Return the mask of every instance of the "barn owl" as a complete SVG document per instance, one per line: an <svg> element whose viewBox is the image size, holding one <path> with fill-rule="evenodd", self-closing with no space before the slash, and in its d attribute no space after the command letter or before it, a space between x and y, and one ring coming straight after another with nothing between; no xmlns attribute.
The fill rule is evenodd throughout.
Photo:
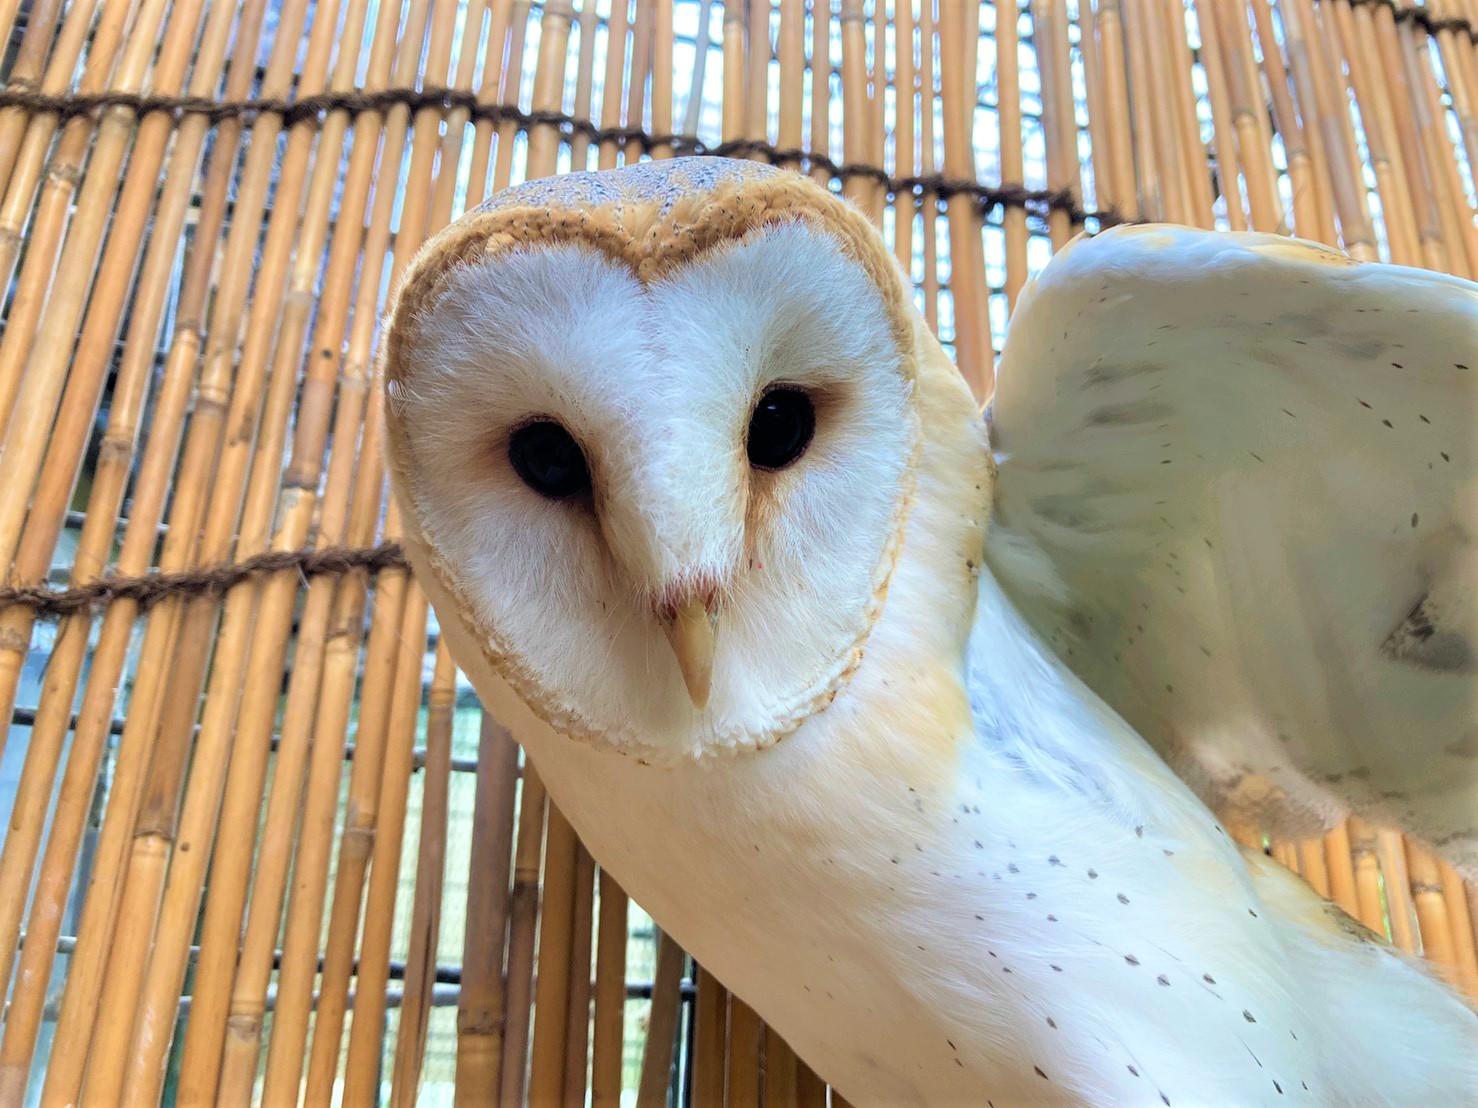
<svg viewBox="0 0 1478 1108"><path fill-rule="evenodd" d="M1052 262L1017 310L988 423L913 304L909 289L870 223L808 180L743 162L683 159L527 183L502 193L437 236L411 266L390 319L384 353L388 454L411 558L454 654L491 712L512 728L590 851L673 936L785 1036L816 1071L856 1105L1460 1103L1475 1095L1478 1019L1440 982L1365 934L1286 872L1239 849L1165 758L1213 795L1243 771L1277 776L1288 802L1315 808L1387 800L1456 834L1472 812L1471 595L1460 582L1472 553L1474 288L1427 273L1349 264L1322 248L1273 237L1130 228L1078 242Z"/></svg>

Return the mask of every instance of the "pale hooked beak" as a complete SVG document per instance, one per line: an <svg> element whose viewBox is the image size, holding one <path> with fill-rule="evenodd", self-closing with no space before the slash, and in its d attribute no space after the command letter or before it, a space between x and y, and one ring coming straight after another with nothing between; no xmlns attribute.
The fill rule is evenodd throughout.
<svg viewBox="0 0 1478 1108"><path fill-rule="evenodd" d="M701 710L707 705L710 692L716 636L717 618L697 596L691 596L673 610L671 617L664 621L664 628L676 658L688 693L695 708Z"/></svg>

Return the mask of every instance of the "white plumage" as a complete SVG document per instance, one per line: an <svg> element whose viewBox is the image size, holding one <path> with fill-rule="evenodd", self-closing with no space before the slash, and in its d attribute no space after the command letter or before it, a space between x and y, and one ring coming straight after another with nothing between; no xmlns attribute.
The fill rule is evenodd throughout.
<svg viewBox="0 0 1478 1108"><path fill-rule="evenodd" d="M1238 850L1205 807L1122 718L1069 670L1113 675L1093 629L1141 594L1175 608L1148 567L1164 549L1135 528L1101 587L1091 569L1106 530L1074 522L1182 497L1170 519L1199 518L1209 482L1156 495L1132 485L1140 440L1118 416L1129 464L1078 408L1082 379L1144 344L1157 312L1213 332L1196 294L1146 293L1140 251L1155 241L1168 272L1191 284L1226 240L1184 231L1079 244L1049 270L1011 335L995 417L1003 455L998 486L983 427L967 391L914 310L876 235L839 202L782 173L682 159L516 190L465 220L418 262L393 320L387 365L391 457L415 563L453 650L492 712L513 729L591 852L670 933L792 1042L808 1063L856 1104L1436 1104L1472 1099L1477 1079L1474 1014L1422 968L1373 941L1288 874ZM559 422L589 463L588 494L542 498L510 464L513 438L530 419ZM751 413L776 385L805 391L815 404L815 439L782 469L756 469L745 456ZM1234 422L1223 437L1256 440L1262 408L1200 393L1216 364L1190 365L1179 347L1148 377L1170 381L1193 454L1208 436L1192 414L1203 402ZM1306 262L1253 250L1253 271L1226 272L1228 290ZM1205 609L1191 599L1152 636L1169 652L1199 645L1174 636ZM1118 310L1097 317L1074 297L1101 273ZM1324 319L1347 303L1326 268L1310 266ZM1274 376L1254 384L1325 410L1313 385ZM1450 341L1464 307L1437 304L1432 346ZM1286 318L1298 293L1284 288L1272 330L1285 336L1318 328ZM1236 750L1241 718L1207 720L1217 750ZM993 486L1007 527L983 568ZM1071 642L1054 653L1052 621L1085 609ZM1053 450L1082 472L1066 494L1054 483ZM1138 688L1156 663L1144 650L1127 669ZM1329 429L1310 453L1359 443ZM1122 390L1088 408L1136 411ZM1237 334L1269 313L1249 306L1229 328ZM1333 508L1327 538L1356 543ZM1275 528L1260 550L1298 547ZM703 653L712 661L711 686L690 664ZM1225 560L1194 571L1215 579Z"/></svg>

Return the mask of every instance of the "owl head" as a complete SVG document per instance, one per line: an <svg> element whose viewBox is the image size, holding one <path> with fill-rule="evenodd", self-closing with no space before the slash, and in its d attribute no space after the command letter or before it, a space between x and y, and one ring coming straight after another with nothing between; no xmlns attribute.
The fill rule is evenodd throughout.
<svg viewBox="0 0 1478 1108"><path fill-rule="evenodd" d="M888 592L913 499L921 437L918 384L922 327L891 257L866 219L808 179L740 161L678 159L532 182L503 192L435 237L410 267L390 319L384 361L389 456L412 559L465 668L470 650L555 730L651 760L770 745L829 704L860 662Z"/></svg>

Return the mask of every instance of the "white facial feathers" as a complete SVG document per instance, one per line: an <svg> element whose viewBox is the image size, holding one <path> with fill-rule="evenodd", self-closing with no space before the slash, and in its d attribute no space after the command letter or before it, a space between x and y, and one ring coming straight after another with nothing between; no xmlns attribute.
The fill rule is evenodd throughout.
<svg viewBox="0 0 1478 1108"><path fill-rule="evenodd" d="M878 289L827 233L804 224L785 224L717 248L651 286L588 246L553 246L515 252L452 271L436 301L416 322L396 403L409 443L410 492L422 530L452 575L521 695L562 731L608 740L647 757L765 744L791 730L833 690L873 620L900 517L916 426L899 352ZM525 485L508 461L508 437L532 418L555 420L580 444L592 478L590 496L551 502ZM816 410L816 435L798 461L775 472L750 466L745 437L757 401L776 384L802 389ZM662 609L693 594L711 604L718 626L710 702L700 713L689 702L660 618Z"/></svg>

